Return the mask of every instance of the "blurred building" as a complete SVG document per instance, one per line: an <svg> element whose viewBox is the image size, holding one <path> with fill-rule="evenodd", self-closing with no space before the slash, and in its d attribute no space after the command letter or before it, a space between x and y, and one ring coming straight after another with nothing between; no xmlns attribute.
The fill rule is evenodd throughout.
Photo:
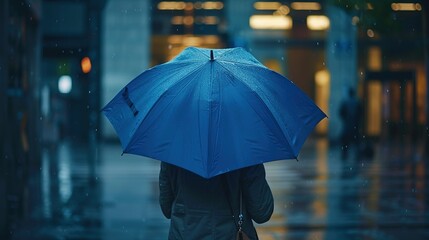
<svg viewBox="0 0 429 240"><path fill-rule="evenodd" d="M419 0L413 1L349 1L345 4L340 1L256 1L252 0L240 1L164 1L152 0L151 5L151 49L150 66L169 60L187 46L212 47L244 47L257 57L266 66L287 76L309 95L329 116L329 120L324 120L317 128L318 134L327 135L334 141L339 137L341 126L338 109L348 87L355 88L364 102L363 127L363 135L373 137L401 135L400 131L409 135L415 133L425 125L426 91L425 59L424 44L425 39L423 2Z"/></svg>
<svg viewBox="0 0 429 240"><path fill-rule="evenodd" d="M40 202L42 197L40 194L41 182L30 182L30 179L37 179L41 172L41 150L43 146L54 147L67 135L72 140L89 142L96 139L99 113L100 89L100 14L105 1L99 0L84 1L14 0L0 1L0 129L1 135L0 154L0 239L9 239L19 224L19 220L30 217L31 206Z"/></svg>
<svg viewBox="0 0 429 240"><path fill-rule="evenodd" d="M8 233L15 228L19 218L26 214L24 206L29 197L27 178L31 171L39 162L40 143L38 137L40 133L40 117L39 93L41 80L39 76L41 51L40 50L40 10L41 1L7 1L0 1L0 125L0 239L7 239Z"/></svg>
<svg viewBox="0 0 429 240"><path fill-rule="evenodd" d="M76 1L56 1L44 0L41 25L43 31L42 35L43 47L43 60L41 65L43 82L41 92L44 120L44 133L43 138L45 142L55 142L62 139L66 136L75 140L86 141L93 135L98 135L100 100L101 93L100 89L101 83L101 34L102 10L105 4L106 0Z"/></svg>

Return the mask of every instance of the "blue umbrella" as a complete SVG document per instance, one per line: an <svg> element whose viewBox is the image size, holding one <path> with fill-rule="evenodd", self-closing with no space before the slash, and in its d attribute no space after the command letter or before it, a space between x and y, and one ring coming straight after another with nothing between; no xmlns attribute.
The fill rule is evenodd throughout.
<svg viewBox="0 0 429 240"><path fill-rule="evenodd" d="M296 159L303 144L318 122L327 116L296 85L283 76L267 68L246 51L241 48L217 49L213 50L189 47L171 61L146 70L125 86L102 110L115 129L122 145L124 153L140 155L166 162L186 169L203 177L208 178L237 169L270 161L286 159Z"/></svg>

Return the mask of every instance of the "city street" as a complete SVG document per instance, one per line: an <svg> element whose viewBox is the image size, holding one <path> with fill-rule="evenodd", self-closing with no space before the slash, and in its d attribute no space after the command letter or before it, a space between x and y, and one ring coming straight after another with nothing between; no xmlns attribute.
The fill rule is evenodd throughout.
<svg viewBox="0 0 429 240"><path fill-rule="evenodd" d="M382 240L407 239L429 239L429 215L428 168L425 164L424 147L420 144L413 145L407 141L402 143L392 141L376 144L374 157L355 159L352 153L347 160L342 160L339 146L329 146L327 139L311 138L305 144L298 161L278 161L265 164L267 172L267 178L274 194L275 204L275 211L270 221L257 227L260 239L266 240L277 239L378 239ZM81 144L65 142L57 146L45 147L40 172L31 176L31 183L26 191L28 216L24 219L16 219L12 239L167 239L169 221L163 217L158 204L158 179L159 161L131 155L123 155L119 144L109 142L99 143L93 152Z"/></svg>

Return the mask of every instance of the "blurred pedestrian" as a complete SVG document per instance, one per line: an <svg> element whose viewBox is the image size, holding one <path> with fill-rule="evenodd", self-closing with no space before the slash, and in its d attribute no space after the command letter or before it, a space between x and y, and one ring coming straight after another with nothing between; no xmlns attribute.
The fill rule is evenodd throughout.
<svg viewBox="0 0 429 240"><path fill-rule="evenodd" d="M273 198L271 190L265 178L265 167L261 164L233 171L208 179L203 178L191 172L167 163L162 162L159 178L160 196L159 201L163 213L167 218L171 219L168 239L204 240L205 239L228 240L236 239L238 228L239 213L242 212L243 218L242 231L251 239L258 239L252 220L258 223L263 223L269 220L273 212Z"/></svg>
<svg viewBox="0 0 429 240"><path fill-rule="evenodd" d="M341 142L342 150L342 158L347 159L350 149L354 144L356 152L356 158L360 151L360 128L362 112L362 108L360 100L356 97L355 90L350 87L347 92L347 96L341 103L339 112L342 122Z"/></svg>

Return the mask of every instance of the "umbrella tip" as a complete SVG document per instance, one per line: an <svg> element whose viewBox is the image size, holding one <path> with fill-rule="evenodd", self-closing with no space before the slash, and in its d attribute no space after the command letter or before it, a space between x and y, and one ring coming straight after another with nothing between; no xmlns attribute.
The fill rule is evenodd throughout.
<svg viewBox="0 0 429 240"><path fill-rule="evenodd" d="M210 60L213 61L214 59L213 50L210 50Z"/></svg>

